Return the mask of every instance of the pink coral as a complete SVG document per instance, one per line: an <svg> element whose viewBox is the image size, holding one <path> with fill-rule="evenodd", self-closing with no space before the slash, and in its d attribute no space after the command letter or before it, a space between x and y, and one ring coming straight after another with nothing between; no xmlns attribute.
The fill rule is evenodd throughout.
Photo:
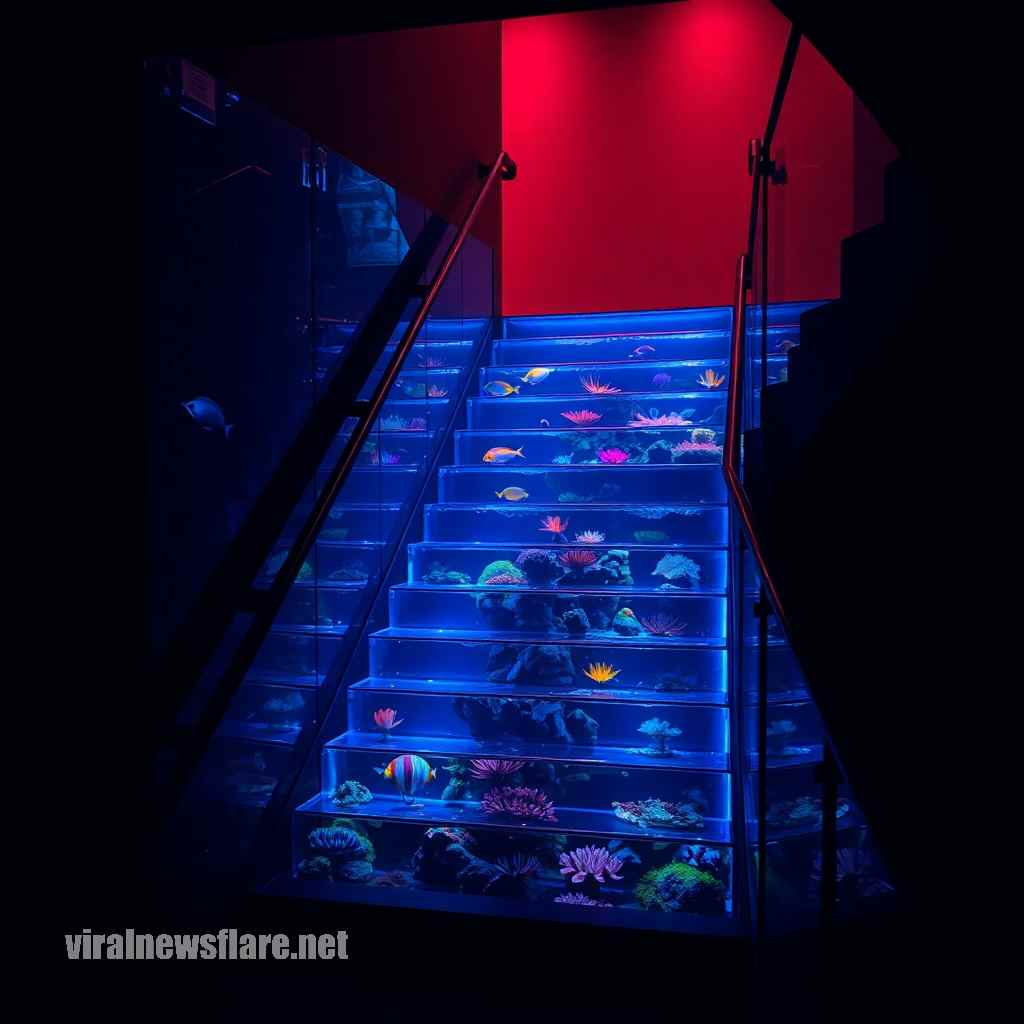
<svg viewBox="0 0 1024 1024"><path fill-rule="evenodd" d="M603 418L603 415L589 410L575 410L577 411L563 412L559 413L562 417L579 426L585 426L596 422Z"/></svg>
<svg viewBox="0 0 1024 1024"><path fill-rule="evenodd" d="M470 759L470 773L472 777L483 780L497 778L513 774L523 768L527 762L519 760L501 759Z"/></svg>
<svg viewBox="0 0 1024 1024"><path fill-rule="evenodd" d="M525 582L521 576L514 576L509 573L500 573L493 576L489 577L483 581L484 585L502 585L521 584Z"/></svg>
<svg viewBox="0 0 1024 1024"><path fill-rule="evenodd" d="M633 427L659 427L692 425L692 421L684 418L679 413L672 413L651 417L635 410L626 426Z"/></svg>
<svg viewBox="0 0 1024 1024"><path fill-rule="evenodd" d="M557 821L551 799L540 790L528 787L503 786L489 790L482 798L481 807L486 814L503 814L515 818Z"/></svg>
<svg viewBox="0 0 1024 1024"><path fill-rule="evenodd" d="M582 569L595 563L597 559L597 555L593 551L581 549L570 549L559 555L559 560L563 566L572 569Z"/></svg>
<svg viewBox="0 0 1024 1024"><path fill-rule="evenodd" d="M397 718L397 711L390 708L380 708L374 712L373 717L375 724L380 728L387 732L401 724L403 720Z"/></svg>
<svg viewBox="0 0 1024 1024"><path fill-rule="evenodd" d="M723 450L722 447L712 442L700 442L684 441L673 446L671 450L673 454L681 454L696 453L714 455L721 455Z"/></svg>
<svg viewBox="0 0 1024 1024"><path fill-rule="evenodd" d="M589 874L599 883L605 883L605 871L610 879L621 880L622 876L617 873L622 867L622 861L612 855L606 847L587 846L570 852L561 854L559 859L561 875L572 875L571 881L576 884L583 882Z"/></svg>
<svg viewBox="0 0 1024 1024"><path fill-rule="evenodd" d="M629 457L627 452L619 448L601 449L597 454L599 459L602 463L615 465L624 463L628 461Z"/></svg>

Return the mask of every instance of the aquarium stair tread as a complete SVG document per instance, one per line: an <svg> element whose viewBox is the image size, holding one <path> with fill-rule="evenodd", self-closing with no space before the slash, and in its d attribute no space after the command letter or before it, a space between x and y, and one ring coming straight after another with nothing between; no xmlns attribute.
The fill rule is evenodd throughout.
<svg viewBox="0 0 1024 1024"><path fill-rule="evenodd" d="M351 627L351 625L316 626L292 624L274 623L269 632L274 635L319 636L338 638L345 636Z"/></svg>
<svg viewBox="0 0 1024 1024"><path fill-rule="evenodd" d="M555 501L518 506L514 503L440 501L425 505L426 509L439 512L449 509L460 511L471 509L508 515L523 514L540 517L547 514L570 513L585 514L597 507L603 510L618 509L636 514L637 509L652 508L663 510L665 515L696 516L708 511L718 511L727 507L727 502L681 502L673 504L661 502L651 506L641 506L630 502L606 503L563 503ZM655 524L660 520L647 516L640 516L640 518ZM569 468L552 466L552 470ZM478 467L459 467L463 469L475 469ZM673 467L678 468L694 468L690 467Z"/></svg>
<svg viewBox="0 0 1024 1024"><path fill-rule="evenodd" d="M386 734L374 732L347 731L326 743L325 749L381 753L387 760L404 753L452 757L524 759L528 761L587 766L594 768L625 768L662 772L696 771L721 773L729 770L729 756L721 752L688 751L674 748L673 756L663 758L647 756L633 751L647 741L639 734L634 745L570 744L545 743L540 741L488 739L480 740L443 736Z"/></svg>
<svg viewBox="0 0 1024 1024"><path fill-rule="evenodd" d="M384 678L368 677L352 685L349 689L390 695L390 699L403 694L451 697L479 697L493 699L544 699L592 705L596 708L609 703L622 704L655 705L669 707L722 707L727 705L727 694L716 691L674 691L594 685L571 687L552 686L541 683L501 683L484 680L448 680L442 677L420 678L416 677Z"/></svg>
<svg viewBox="0 0 1024 1024"><path fill-rule="evenodd" d="M271 745L290 748L295 746L302 732L302 727L260 725L232 719L224 719L218 727L216 734L219 738L250 742L263 743Z"/></svg>
<svg viewBox="0 0 1024 1024"><path fill-rule="evenodd" d="M309 814L397 822L413 822L427 827L447 825L499 829L506 832L519 830L555 834L579 834L618 838L630 837L683 842L698 842L726 846L732 844L729 823L722 819L705 818L705 828L699 831L637 826L615 816L612 810L604 811L555 807L557 821L519 820L502 819L484 813L475 802L459 804L417 794L414 802L423 805L418 808L404 804L399 795L389 796L375 794L372 801L358 805L340 806L331 800L329 794L320 793L298 807L294 813L302 815Z"/></svg>
<svg viewBox="0 0 1024 1024"><path fill-rule="evenodd" d="M673 601L690 599L695 600L722 598L721 593L683 589L673 590L662 590L655 587L613 587L605 585L582 585L570 584L560 587L544 587L517 584L488 586L483 584L434 584L418 582L405 582L392 585L392 591L416 591L428 593L439 593L445 591L453 591L457 593L478 590L485 594L499 593L536 594L543 596L571 597L577 595L597 597L611 593L621 596L624 592L637 597L653 597L669 599ZM623 639L630 639L629 635L623 635Z"/></svg>
<svg viewBox="0 0 1024 1024"><path fill-rule="evenodd" d="M257 686L279 686L300 689L315 689L321 686L327 677L322 673L288 673L254 669L247 673L242 683L242 687Z"/></svg>
<svg viewBox="0 0 1024 1024"><path fill-rule="evenodd" d="M726 646L725 638L675 637L660 637L647 635L633 638L590 633L576 640L567 634L505 632L497 630L477 630L405 626L391 626L371 634L376 637L399 637L438 640L491 642L513 642L529 644L554 644L560 646L576 642L586 646L602 646L610 648L630 648L648 646L659 648L721 649Z"/></svg>
<svg viewBox="0 0 1024 1024"><path fill-rule="evenodd" d="M522 393L504 398L487 395L477 395L469 397L468 402L471 407L514 407L544 404L555 404L566 396L541 394L537 395L525 395ZM701 390L695 388L633 392L629 393L631 400L650 402L683 401L706 398L721 393L723 389ZM575 394L567 397L580 401L608 404L623 400L625 393L605 394L594 394L585 392Z"/></svg>

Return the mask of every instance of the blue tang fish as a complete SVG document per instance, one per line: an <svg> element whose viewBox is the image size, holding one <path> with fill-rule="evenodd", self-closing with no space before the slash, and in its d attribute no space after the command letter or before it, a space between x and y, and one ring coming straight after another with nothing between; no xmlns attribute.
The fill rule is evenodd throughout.
<svg viewBox="0 0 1024 1024"><path fill-rule="evenodd" d="M428 762L418 755L402 754L390 761L385 768L374 768L377 772L395 784L404 801L423 786L436 778L436 773L431 767Z"/></svg>
<svg viewBox="0 0 1024 1024"><path fill-rule="evenodd" d="M226 424L225 414L217 402L207 397L201 396L186 402L181 403L195 421L206 431L223 430L226 439L233 428L234 424Z"/></svg>

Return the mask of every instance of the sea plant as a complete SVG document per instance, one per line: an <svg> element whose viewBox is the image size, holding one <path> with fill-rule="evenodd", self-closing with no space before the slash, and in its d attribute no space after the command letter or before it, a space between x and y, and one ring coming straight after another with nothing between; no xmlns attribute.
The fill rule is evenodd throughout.
<svg viewBox="0 0 1024 1024"><path fill-rule="evenodd" d="M405 720L397 718L398 713L395 709L387 708L379 708L373 714L373 719L375 724L382 732L381 738L383 739L389 732L401 724Z"/></svg>
<svg viewBox="0 0 1024 1024"><path fill-rule="evenodd" d="M610 664L598 662L590 664L583 671L584 675L593 681L599 683L605 683L610 681L620 674L620 670L616 669Z"/></svg>

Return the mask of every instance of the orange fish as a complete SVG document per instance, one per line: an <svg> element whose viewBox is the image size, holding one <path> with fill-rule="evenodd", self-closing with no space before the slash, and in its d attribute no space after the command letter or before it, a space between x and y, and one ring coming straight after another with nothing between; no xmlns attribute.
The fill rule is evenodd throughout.
<svg viewBox="0 0 1024 1024"><path fill-rule="evenodd" d="M483 456L483 462L487 463L504 464L517 457L525 458L522 449L512 449L508 447L499 446L489 449Z"/></svg>

